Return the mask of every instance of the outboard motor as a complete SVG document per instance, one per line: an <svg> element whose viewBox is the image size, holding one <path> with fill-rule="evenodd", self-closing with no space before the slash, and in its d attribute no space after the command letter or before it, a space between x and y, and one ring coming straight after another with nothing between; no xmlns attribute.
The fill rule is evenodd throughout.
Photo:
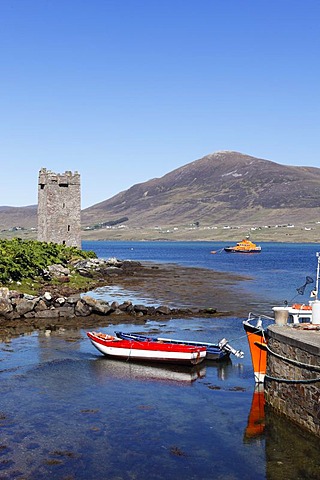
<svg viewBox="0 0 320 480"><path fill-rule="evenodd" d="M234 355L238 358L242 358L244 357L244 353L243 351L234 349L228 342L229 341L225 338L223 338L218 344L220 349L233 354Z"/></svg>

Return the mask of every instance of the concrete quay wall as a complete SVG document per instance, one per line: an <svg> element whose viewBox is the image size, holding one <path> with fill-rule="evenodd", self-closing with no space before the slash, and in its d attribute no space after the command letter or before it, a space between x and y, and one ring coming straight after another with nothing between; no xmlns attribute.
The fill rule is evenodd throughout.
<svg viewBox="0 0 320 480"><path fill-rule="evenodd" d="M265 382L265 399L267 404L300 426L320 437L320 331L310 330L304 330L290 326L283 326L273 325L268 328L268 344L267 367Z"/></svg>

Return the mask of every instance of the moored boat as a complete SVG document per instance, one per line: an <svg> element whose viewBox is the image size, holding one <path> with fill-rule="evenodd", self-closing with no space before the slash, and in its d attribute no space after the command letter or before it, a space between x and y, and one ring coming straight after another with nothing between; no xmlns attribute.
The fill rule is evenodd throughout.
<svg viewBox="0 0 320 480"><path fill-rule="evenodd" d="M308 304L300 304L296 303L291 305L287 307L288 315L288 323L294 323L292 324L301 323L311 323L312 321L312 306L311 302Z"/></svg>
<svg viewBox="0 0 320 480"><path fill-rule="evenodd" d="M320 302L318 298L320 271L320 253L316 253L317 259L317 265L316 288L311 293L312 300L308 304L296 303L288 306L287 301L284 306L277 307L273 307L274 314L274 318L263 315L258 315L250 312L247 319L243 322L243 326L246 333L249 345L255 381L258 383L263 383L265 378L267 363L268 326L273 323L282 326L288 325L292 327L299 328L306 330L320 330ZM305 284L297 289L298 293L304 293L305 286L314 281L307 276Z"/></svg>
<svg viewBox="0 0 320 480"><path fill-rule="evenodd" d="M218 344L206 342L183 340L174 339L161 337L152 337L136 333L127 333L116 331L115 335L119 338L130 340L136 340L142 342L160 342L166 344L171 344L175 345L178 344L196 347L206 347L206 359L208 360L219 361L227 359L232 354L239 358L243 358L244 354L241 350L237 350L232 347L224 337Z"/></svg>
<svg viewBox="0 0 320 480"><path fill-rule="evenodd" d="M250 312L247 320L243 321L244 329L246 333L250 351L255 382L258 383L263 383L266 372L267 356L267 329L266 325L263 325L263 320L269 324L275 320L273 318L263 315L257 315Z"/></svg>
<svg viewBox="0 0 320 480"><path fill-rule="evenodd" d="M228 246L224 248L224 251L228 253L260 253L262 249L261 250L261 246L257 245L254 243L250 241L249 237L246 237L246 238L239 242L237 242L235 246Z"/></svg>
<svg viewBox="0 0 320 480"><path fill-rule="evenodd" d="M169 344L160 342L148 341L143 342L134 340L123 339L110 335L99 332L87 332L87 336L91 341L94 347L98 349L103 354L109 357L123 359L127 361L138 361L157 362L192 365L196 365L202 362L206 355L206 347L192 346L177 344Z"/></svg>

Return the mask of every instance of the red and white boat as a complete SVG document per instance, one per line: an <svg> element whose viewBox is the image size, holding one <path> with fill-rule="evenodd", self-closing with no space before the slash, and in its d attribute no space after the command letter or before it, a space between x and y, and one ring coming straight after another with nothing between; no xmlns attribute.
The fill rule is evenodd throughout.
<svg viewBox="0 0 320 480"><path fill-rule="evenodd" d="M244 354L241 350L235 350L229 343L225 337L216 344L212 343L196 341L174 339L161 337L152 337L144 335L137 333L127 333L116 331L115 333L116 337L129 340L134 340L142 342L148 341L152 341L164 343L185 345L199 347L206 347L206 360L222 361L228 359L231 353L239 358L243 358Z"/></svg>
<svg viewBox="0 0 320 480"><path fill-rule="evenodd" d="M159 362L179 364L194 365L201 363L206 358L206 347L193 346L178 344L173 344L151 341L147 341L141 342L133 340L121 339L108 334L93 332L87 332L87 336L91 341L94 347L98 349L103 354L110 357L122 359L128 361L136 361Z"/></svg>

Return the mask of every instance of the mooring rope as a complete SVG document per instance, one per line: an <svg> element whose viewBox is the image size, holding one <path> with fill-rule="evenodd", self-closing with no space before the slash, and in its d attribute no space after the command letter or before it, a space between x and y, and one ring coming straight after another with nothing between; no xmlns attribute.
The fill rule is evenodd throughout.
<svg viewBox="0 0 320 480"><path fill-rule="evenodd" d="M278 382L292 384L309 384L313 383L320 382L320 377L313 379L295 380L291 380L283 378L278 377L274 377L266 374L265 377L265 379L267 379Z"/></svg>
<svg viewBox="0 0 320 480"><path fill-rule="evenodd" d="M320 366L308 364L301 362L300 362L297 360L291 359L287 357L285 357L271 350L269 346L267 345L266 344L267 351L276 357L289 363L291 363L299 367L307 369L316 371L320 371Z"/></svg>
<svg viewBox="0 0 320 480"><path fill-rule="evenodd" d="M266 343L266 348L269 353L282 360L286 362L305 369L315 371L320 371L320 366L308 364L286 357L275 352L271 350L269 346ZM303 379L297 380L293 379L293 380L277 377L269 376L271 375L266 374L265 377L267 379L279 382L291 384L309 384L313 383L320 382L320 377L312 379Z"/></svg>

